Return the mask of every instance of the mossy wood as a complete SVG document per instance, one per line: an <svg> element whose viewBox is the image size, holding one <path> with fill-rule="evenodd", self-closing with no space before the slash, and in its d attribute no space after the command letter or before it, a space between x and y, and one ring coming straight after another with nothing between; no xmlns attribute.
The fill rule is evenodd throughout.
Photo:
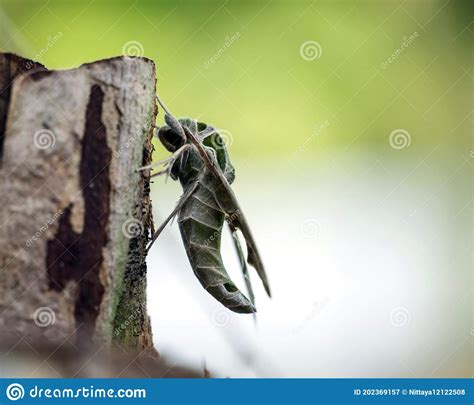
<svg viewBox="0 0 474 405"><path fill-rule="evenodd" d="M152 349L152 337L146 306L146 267L144 259L152 221L148 173L136 169L151 162L153 128L157 111L155 103L155 67L153 62L144 58L119 57L86 64L72 70L50 71L38 63L10 54L0 54L0 329L0 333L55 343L71 340L84 344L117 342L138 349ZM43 308L55 317L46 328L36 319Z"/></svg>

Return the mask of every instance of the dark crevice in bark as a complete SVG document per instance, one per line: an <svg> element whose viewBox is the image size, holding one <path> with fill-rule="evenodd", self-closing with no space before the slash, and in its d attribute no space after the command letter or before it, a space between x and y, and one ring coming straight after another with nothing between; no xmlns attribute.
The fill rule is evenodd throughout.
<svg viewBox="0 0 474 405"><path fill-rule="evenodd" d="M62 291L70 279L78 283L78 289L74 313L78 330L78 337L83 342L87 342L94 332L96 319L99 314L104 288L100 280L100 270L103 259L102 252L107 243L107 223L109 215L110 195L110 186L109 168L112 156L111 151L107 144L107 138L106 129L101 119L104 94L100 86L94 85L91 90L86 112L85 132L83 136L80 169L80 182L84 200L84 209L85 213L83 230L80 235L74 232L70 223L71 208L69 207L62 216L56 237L48 243L47 262L48 274L50 278L50 288Z"/></svg>
<svg viewBox="0 0 474 405"><path fill-rule="evenodd" d="M100 86L94 85L91 90L89 101L86 112L86 122L82 148L80 171L80 180L84 198L85 210L84 230L85 244L88 254L83 255L82 267L87 272L80 283L80 291L75 310L75 316L78 323L83 325L88 336L92 335L102 299L104 288L100 280L100 269L102 262L102 252L107 243L107 223L109 215L110 193L110 186L109 168L112 157L112 153L107 144L106 128L102 122L102 110L104 94Z"/></svg>
<svg viewBox="0 0 474 405"><path fill-rule="evenodd" d="M5 53L0 59L0 71L2 74L0 77L0 167L1 165L5 135L8 107L10 102L12 85L15 78L22 73L39 69L46 71L45 67L38 63L25 59L13 54Z"/></svg>
<svg viewBox="0 0 474 405"><path fill-rule="evenodd" d="M72 228L70 220L72 205L69 205L64 211L60 219L57 232L54 239L48 241L48 245L46 262L48 275L50 283L50 288L61 292L65 287L68 281L73 280L79 280L80 274L80 257L81 253L80 248L81 246L80 241L81 235L75 232Z"/></svg>

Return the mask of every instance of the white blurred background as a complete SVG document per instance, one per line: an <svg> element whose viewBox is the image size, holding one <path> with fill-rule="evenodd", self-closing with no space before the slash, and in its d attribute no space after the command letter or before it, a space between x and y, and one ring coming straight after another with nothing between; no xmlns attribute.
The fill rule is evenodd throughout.
<svg viewBox="0 0 474 405"><path fill-rule="evenodd" d="M459 154L460 159L445 159L450 142L423 150L423 159L404 159L401 152L388 147L377 156L355 149L328 161L312 162L303 159L275 162L236 161L237 178L234 188L254 232L270 278L274 298L267 299L258 278L252 277L257 293L257 326L250 316L235 314L225 309L204 291L194 276L187 260L176 223L164 232L149 255L149 304L156 344L161 353L170 355L179 364L206 365L213 375L237 377L456 377L472 375L472 347L474 340L471 318L472 308L472 197L470 189L473 157ZM179 184L158 180L152 188L156 222L162 219L173 207L180 193ZM222 249L227 267L235 282L244 289L231 241L226 233Z"/></svg>

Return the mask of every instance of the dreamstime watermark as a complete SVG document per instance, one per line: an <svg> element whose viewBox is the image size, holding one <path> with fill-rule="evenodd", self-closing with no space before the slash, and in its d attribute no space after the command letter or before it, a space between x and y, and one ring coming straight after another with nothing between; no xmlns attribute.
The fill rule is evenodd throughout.
<svg viewBox="0 0 474 405"><path fill-rule="evenodd" d="M214 310L211 316L212 323L219 327L223 327L227 325L231 322L231 316L228 309L219 308Z"/></svg>
<svg viewBox="0 0 474 405"><path fill-rule="evenodd" d="M316 124L310 136L307 137L303 143L299 145L297 149L295 150L289 155L288 160L291 164L297 161L302 153L306 150L314 139L320 135L330 126L330 121L326 120L321 123Z"/></svg>
<svg viewBox="0 0 474 405"><path fill-rule="evenodd" d="M297 327L293 329L293 333L298 333L302 331L307 325L309 323L317 316L322 313L325 308L326 308L330 301L329 297L325 297L321 300L314 301L311 311L301 322Z"/></svg>
<svg viewBox="0 0 474 405"><path fill-rule="evenodd" d="M122 232L126 238L130 239L135 238L143 234L144 230L144 227L142 222L137 219L133 218L131 218L126 220L122 226Z"/></svg>
<svg viewBox="0 0 474 405"><path fill-rule="evenodd" d="M27 393L27 399L75 399L107 399L118 398L120 399L147 398L147 390L143 388L110 388L106 387L102 388L92 386L66 387L52 387L46 383L46 386L41 386L35 385L26 391L24 387L18 383L11 383L6 389L6 397L11 401L15 401L23 399Z"/></svg>
<svg viewBox="0 0 474 405"><path fill-rule="evenodd" d="M308 239L318 238L321 232L322 227L320 223L316 219L312 218L308 219L306 219L301 225L301 232L304 237Z"/></svg>
<svg viewBox="0 0 474 405"><path fill-rule="evenodd" d="M114 152L114 156L115 158L119 158L123 152L124 152L131 146L136 143L140 138L141 134L139 133L138 133L134 135L126 140L126 141L118 150Z"/></svg>
<svg viewBox="0 0 474 405"><path fill-rule="evenodd" d="M40 307L34 312L33 317L34 321L37 326L40 327L44 328L50 326L54 324L56 319L54 311L51 308L47 307Z"/></svg>
<svg viewBox="0 0 474 405"><path fill-rule="evenodd" d="M233 137L230 131L228 131L224 129L220 129L216 132L218 132L218 136L212 136L211 138L211 142L214 149L219 150L225 148L230 148L233 142Z"/></svg>
<svg viewBox="0 0 474 405"><path fill-rule="evenodd" d="M60 210L53 214L54 215L48 214L46 222L42 225L36 233L28 239L27 238L26 244L25 242L26 247L31 247L42 235L46 233L50 226L56 223L63 213L63 212L60 208Z"/></svg>
<svg viewBox="0 0 474 405"><path fill-rule="evenodd" d="M394 129L389 136L389 143L392 148L398 150L406 148L410 146L411 142L411 137L407 130L401 129Z"/></svg>
<svg viewBox="0 0 474 405"><path fill-rule="evenodd" d="M406 224L407 223L416 216L417 212L417 211L418 210L414 209L404 218L403 222Z"/></svg>
<svg viewBox="0 0 474 405"><path fill-rule="evenodd" d="M410 314L407 308L403 307L397 307L392 310L390 314L390 321L393 326L398 327L402 327L407 325L410 321Z"/></svg>
<svg viewBox="0 0 474 405"><path fill-rule="evenodd" d="M114 335L119 336L121 332L121 331L126 329L133 323L138 319L142 319L144 315L145 313L146 315L146 305L144 304L140 304L135 310L124 319L120 322L119 326L116 326L114 330Z"/></svg>
<svg viewBox="0 0 474 405"><path fill-rule="evenodd" d="M46 45L36 54L33 58L34 61L40 61L46 54L50 49L54 47L59 40L63 37L63 32L59 32L53 36L48 36ZM27 61L25 67L29 70L35 66L34 62L33 61Z"/></svg>
<svg viewBox="0 0 474 405"><path fill-rule="evenodd" d="M25 391L22 385L18 383L11 383L6 389L6 394L7 398L11 401L16 401L24 398L25 392Z"/></svg>
<svg viewBox="0 0 474 405"><path fill-rule="evenodd" d="M322 47L317 41L309 40L302 43L299 50L300 56L306 61L313 61L320 58L322 55Z"/></svg>
<svg viewBox="0 0 474 405"><path fill-rule="evenodd" d="M236 32L231 36L226 36L223 45L215 52L213 56L206 61L203 65L204 69L209 69L227 50L239 39L241 35L240 32Z"/></svg>
<svg viewBox="0 0 474 405"><path fill-rule="evenodd" d="M35 146L39 149L43 150L53 148L56 142L56 137L53 131L52 131L48 129L42 129L34 133L33 140L33 142Z"/></svg>
<svg viewBox="0 0 474 405"><path fill-rule="evenodd" d="M143 45L139 42L135 40L132 40L125 43L122 48L122 54L126 56L127 57L142 57L144 54L144 49Z"/></svg>
<svg viewBox="0 0 474 405"><path fill-rule="evenodd" d="M218 230L216 230L213 234L204 241L203 246L206 247L208 246L215 241L217 241L220 236L222 232L222 229ZM237 219L240 214L240 210L238 208L238 210L232 213L226 220L230 223Z"/></svg>
<svg viewBox="0 0 474 405"><path fill-rule="evenodd" d="M381 63L381 68L385 70L418 38L419 35L416 31L414 32L408 36L404 36L402 39L403 42L400 45L385 61Z"/></svg>

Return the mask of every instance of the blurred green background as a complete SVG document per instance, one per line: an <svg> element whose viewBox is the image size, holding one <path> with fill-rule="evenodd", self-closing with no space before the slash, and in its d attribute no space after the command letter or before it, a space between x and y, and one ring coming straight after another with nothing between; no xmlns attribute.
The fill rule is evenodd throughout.
<svg viewBox="0 0 474 405"><path fill-rule="evenodd" d="M472 2L466 1L199 1L51 1L1 0L1 28L0 49L19 52L24 56L38 59L51 69L71 68L85 62L122 54L128 41L138 41L144 55L157 62L158 90L176 114L199 117L231 133L233 156L251 152L258 155L283 155L303 144L326 119L330 123L316 142L310 141L301 158L316 156L333 148L347 148L356 145L373 148L387 148L387 136L396 128L408 130L412 138L412 148L406 153L415 153L421 145L433 145L447 137L460 137L466 130L465 122L471 108L469 87L472 33ZM306 41L317 41L322 53L314 60L304 60L300 54L300 46ZM419 35L386 69L381 65L416 31ZM227 48L224 43L238 33L238 37ZM206 69L206 64L217 53L217 57ZM53 40L61 32L61 39Z"/></svg>
<svg viewBox="0 0 474 405"><path fill-rule="evenodd" d="M251 320L226 313L202 291L189 268L175 225L163 235L149 256L150 313L159 350L201 367L203 357L209 368L220 376L383 377L472 377L473 318L472 251L472 169L474 162L472 139L472 66L473 2L448 0L348 1L233 1L54 1L0 0L0 49L36 59L51 69L62 69L125 53L145 56L157 62L158 93L175 115L196 117L223 130L238 175L234 186L262 252L275 296L267 301L255 279L260 324L257 332ZM156 222L168 214L180 193L178 184L155 182L153 198ZM234 278L236 265L229 256L229 272ZM226 322L215 322L215 314L222 315ZM225 259L232 248L224 243ZM166 153L157 145L158 156Z"/></svg>

